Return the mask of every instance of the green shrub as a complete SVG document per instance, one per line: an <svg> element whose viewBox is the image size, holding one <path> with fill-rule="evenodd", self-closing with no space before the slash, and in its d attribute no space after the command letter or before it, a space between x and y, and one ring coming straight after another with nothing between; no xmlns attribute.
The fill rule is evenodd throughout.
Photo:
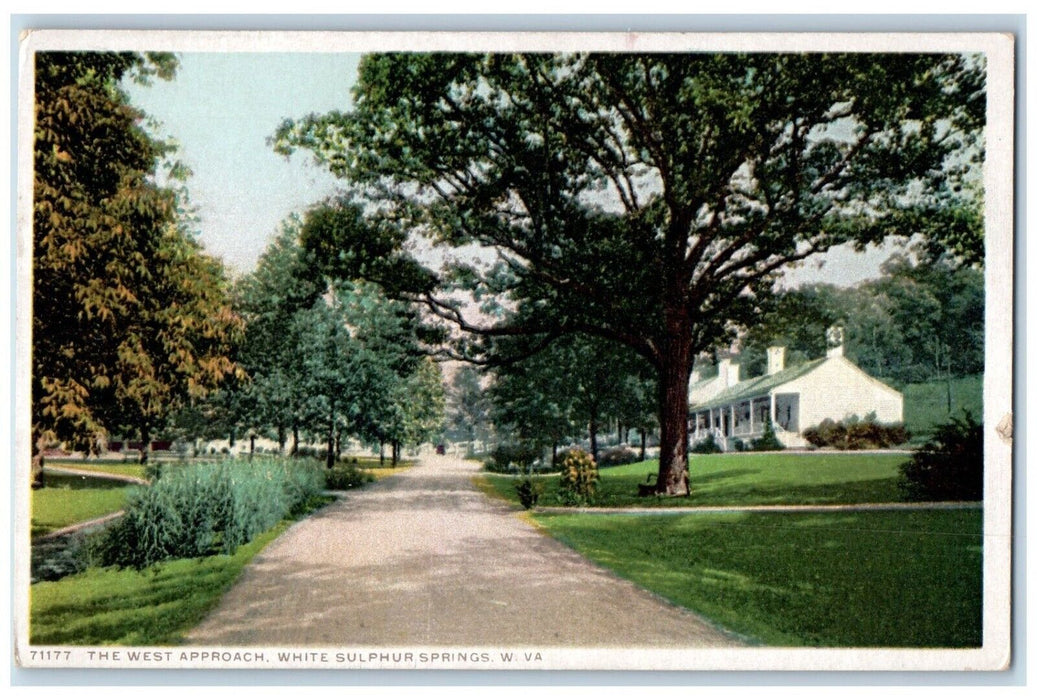
<svg viewBox="0 0 1037 700"><path fill-rule="evenodd" d="M515 488L521 504L527 510L536 506L540 497L543 493L544 487L543 482L539 481L533 481L527 478L517 484Z"/></svg>
<svg viewBox="0 0 1037 700"><path fill-rule="evenodd" d="M906 443L910 436L902 424L882 424L875 421L874 414L870 414L862 420L856 416L850 416L844 421L835 421L825 418L818 426L810 427L803 431L804 438L811 444L817 447L834 447L841 450L876 449L892 447Z"/></svg>
<svg viewBox="0 0 1037 700"><path fill-rule="evenodd" d="M140 487L131 492L123 517L107 530L97 546L101 564L140 569L166 559L204 556L219 552L232 553L241 545L272 526L324 489L324 476L318 464L282 459L245 462L231 461L189 465L166 473L150 486Z"/></svg>
<svg viewBox="0 0 1037 700"><path fill-rule="evenodd" d="M351 462L340 462L332 469L325 472L326 488L333 490L347 490L357 488L374 481L374 477L366 471L361 469L355 464Z"/></svg>
<svg viewBox="0 0 1037 700"><path fill-rule="evenodd" d="M601 451L597 462L599 467L606 467L617 466L634 463L640 461L639 454L627 446L618 446Z"/></svg>
<svg viewBox="0 0 1037 700"><path fill-rule="evenodd" d="M531 466L542 456L539 449L529 445L517 443L497 445L484 462L485 470L496 473L512 473L529 471Z"/></svg>
<svg viewBox="0 0 1037 700"><path fill-rule="evenodd" d="M593 502L599 477L597 467L591 455L579 449L574 449L566 452L564 457L560 460L561 474L559 496L562 502L568 505L581 505Z"/></svg>
<svg viewBox="0 0 1037 700"><path fill-rule="evenodd" d="M708 433L706 438L694 444L691 449L691 452L697 454L713 454L723 452L716 441L715 437L712 432Z"/></svg>
<svg viewBox="0 0 1037 700"><path fill-rule="evenodd" d="M901 467L901 488L909 500L983 500L983 424L974 420L969 412L965 412L962 418L953 418L947 423L935 427L933 437L915 452L911 460Z"/></svg>
<svg viewBox="0 0 1037 700"><path fill-rule="evenodd" d="M772 423L769 416L765 423L764 431L760 437L751 441L748 449L751 451L777 451L784 450L785 446L777 439Z"/></svg>

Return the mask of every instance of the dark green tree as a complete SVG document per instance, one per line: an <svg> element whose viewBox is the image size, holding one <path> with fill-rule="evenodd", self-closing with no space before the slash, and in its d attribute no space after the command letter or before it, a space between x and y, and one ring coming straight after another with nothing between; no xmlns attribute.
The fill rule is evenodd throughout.
<svg viewBox="0 0 1037 700"><path fill-rule="evenodd" d="M657 375L661 452L657 492L681 495L687 491L687 385L695 356L731 340L739 328L753 321L784 266L837 244L875 242L890 234L931 233L926 214L939 209L981 159L986 77L982 57L932 54L488 54L369 54L361 63L353 109L285 123L276 137L279 151L305 148L354 187L356 204L339 205L309 243L331 274L377 280L392 294L418 302L469 334L484 338L531 334L549 337L580 332L625 344L650 363ZM494 250L494 265L455 264L442 271L424 268L403 243L417 232L450 247L479 244ZM475 318L454 291L467 290L476 301L497 296L514 314ZM470 339L460 349L468 355L485 349Z"/></svg>

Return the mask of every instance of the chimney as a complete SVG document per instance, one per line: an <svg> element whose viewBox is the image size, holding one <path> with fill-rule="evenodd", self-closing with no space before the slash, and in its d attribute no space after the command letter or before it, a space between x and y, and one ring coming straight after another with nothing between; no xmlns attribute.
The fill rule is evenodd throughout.
<svg viewBox="0 0 1037 700"><path fill-rule="evenodd" d="M785 347L777 346L773 346L767 348L767 375L772 375L785 369Z"/></svg>
<svg viewBox="0 0 1037 700"><path fill-rule="evenodd" d="M721 380L722 386L726 387L730 387L738 383L740 370L738 364L734 364L729 357L721 358L718 364L718 376Z"/></svg>

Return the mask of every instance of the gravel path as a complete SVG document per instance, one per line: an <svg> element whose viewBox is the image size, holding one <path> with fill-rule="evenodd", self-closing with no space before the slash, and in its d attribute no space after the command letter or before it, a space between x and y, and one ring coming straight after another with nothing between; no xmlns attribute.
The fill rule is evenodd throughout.
<svg viewBox="0 0 1037 700"><path fill-rule="evenodd" d="M740 643L697 616L672 605L594 565L524 521L508 505L481 494L470 481L478 465L447 457L429 457L413 468L343 498L294 526L256 557L209 617L186 637L189 644L297 646L301 645L388 646L533 645L619 647L652 646L663 647L734 646Z"/></svg>

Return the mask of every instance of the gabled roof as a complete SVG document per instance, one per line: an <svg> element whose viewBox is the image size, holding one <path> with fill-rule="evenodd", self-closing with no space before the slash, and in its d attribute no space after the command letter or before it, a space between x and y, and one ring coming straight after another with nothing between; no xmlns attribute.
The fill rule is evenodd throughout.
<svg viewBox="0 0 1037 700"><path fill-rule="evenodd" d="M730 404L767 394L774 389L806 374L821 365L827 358L819 358L783 370L773 374L747 379L723 390L714 396L701 403L692 404L690 408L693 412ZM699 386L700 382L692 387Z"/></svg>

